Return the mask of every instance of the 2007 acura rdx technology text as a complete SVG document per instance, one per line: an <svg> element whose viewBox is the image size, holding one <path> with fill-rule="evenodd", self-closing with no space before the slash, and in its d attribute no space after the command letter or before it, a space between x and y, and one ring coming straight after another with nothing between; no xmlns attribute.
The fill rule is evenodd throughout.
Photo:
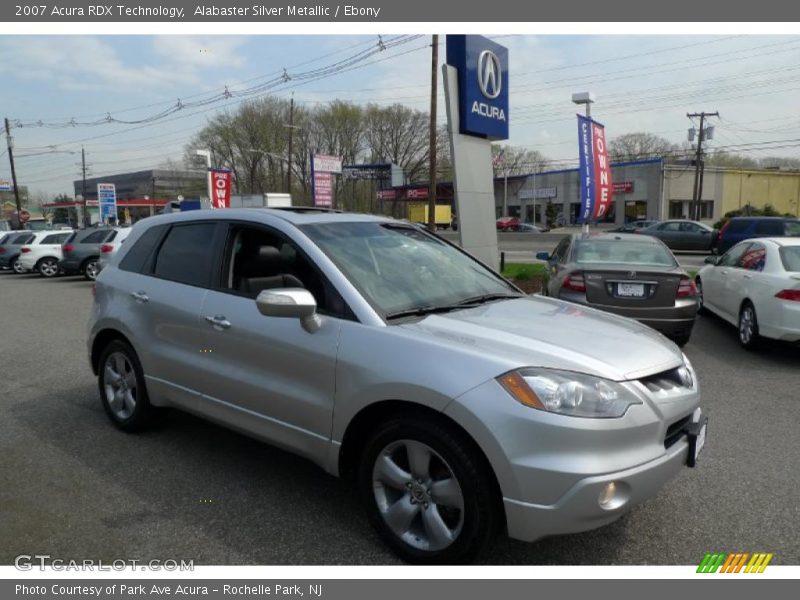
<svg viewBox="0 0 800 600"><path fill-rule="evenodd" d="M499 528L521 541L586 530L610 523L655 492L685 465L693 466L704 442L707 420L700 410L698 385L691 365L678 347L650 328L635 321L550 298L527 296L497 274L456 247L412 225L378 217L310 210L229 209L166 215L141 221L97 280L88 347L104 406L111 420L124 431L137 430L161 406L176 406L307 457L332 474L354 479L370 519L384 540L404 559L415 562L463 562L475 555Z"/></svg>

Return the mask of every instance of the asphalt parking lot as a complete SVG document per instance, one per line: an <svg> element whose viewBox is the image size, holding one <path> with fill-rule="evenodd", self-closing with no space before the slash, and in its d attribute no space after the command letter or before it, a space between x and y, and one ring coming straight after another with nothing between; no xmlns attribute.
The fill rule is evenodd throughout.
<svg viewBox="0 0 800 600"><path fill-rule="evenodd" d="M177 411L168 412L154 428L138 436L122 433L111 426L102 409L85 351L86 324L92 302L91 284L78 277L43 278L0 271L0 564L11 564L17 554L45 554L64 559L192 559L198 564L392 564L397 562L372 532L349 487L302 459ZM493 564L698 564L706 551L774 552L773 564L800 564L800 540L796 534L800 515L800 443L800 348L776 344L755 355L739 348L734 328L713 317L700 317L686 351L698 373L703 395L702 405L710 418L708 441L697 470L686 469L658 495L615 523L595 531L524 544L501 538L482 559Z"/></svg>

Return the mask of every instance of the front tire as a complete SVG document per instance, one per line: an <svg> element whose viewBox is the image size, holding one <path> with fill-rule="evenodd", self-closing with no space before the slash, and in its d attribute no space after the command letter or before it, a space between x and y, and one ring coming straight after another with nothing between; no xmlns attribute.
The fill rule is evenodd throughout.
<svg viewBox="0 0 800 600"><path fill-rule="evenodd" d="M45 278L51 278L56 276L59 273L58 262L56 259L48 257L43 259L38 263L37 268L38 272Z"/></svg>
<svg viewBox="0 0 800 600"><path fill-rule="evenodd" d="M761 340L759 332L758 322L755 309L751 302L747 301L741 306L738 323L739 335L739 340L742 346L748 350L754 350L758 349Z"/></svg>
<svg viewBox="0 0 800 600"><path fill-rule="evenodd" d="M121 340L114 340L107 345L100 357L98 375L98 386L103 407L113 424L123 431L132 432L143 429L151 418L153 409L150 403L140 362L133 348L127 343Z"/></svg>
<svg viewBox="0 0 800 600"><path fill-rule="evenodd" d="M21 264L19 258L15 258L12 264L12 268L13 270L16 274L23 274L27 272L27 268L26 270Z"/></svg>
<svg viewBox="0 0 800 600"><path fill-rule="evenodd" d="M395 553L407 562L422 564L447 564L467 562L482 550L492 538L499 522L499 499L494 482L482 456L460 432L445 424L402 417L398 417L379 426L367 442L361 457L358 480L359 494L372 524L380 536Z"/></svg>

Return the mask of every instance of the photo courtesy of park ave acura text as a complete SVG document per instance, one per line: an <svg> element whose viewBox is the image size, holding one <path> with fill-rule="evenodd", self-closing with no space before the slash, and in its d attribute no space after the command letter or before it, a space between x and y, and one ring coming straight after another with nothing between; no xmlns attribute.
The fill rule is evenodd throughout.
<svg viewBox="0 0 800 600"><path fill-rule="evenodd" d="M114 596L93 573L186 576L204 566L422 565L680 567L675 578L766 578L800 563L798 535L800 340L800 35L729 30L649 33L507 33L489 23L438 34L386 27L380 5L148 5L110 5L112 15L62 35L75 20L50 20L46 34L0 34L0 388L0 564L25 585L44 573L81 571L72 585L101 586L99 597ZM212 35L190 28L192 16L222 19L228 14L248 26ZM150 16L153 26L186 19L180 34L105 28ZM354 31L327 29L316 18L362 19ZM18 26L50 14L55 6L25 6ZM320 597L305 579L284 595ZM268 16L296 18L282 33Z"/></svg>

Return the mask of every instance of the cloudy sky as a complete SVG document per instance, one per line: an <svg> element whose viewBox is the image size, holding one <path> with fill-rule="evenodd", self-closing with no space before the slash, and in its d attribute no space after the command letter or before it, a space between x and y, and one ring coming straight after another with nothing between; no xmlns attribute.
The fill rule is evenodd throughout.
<svg viewBox="0 0 800 600"><path fill-rule="evenodd" d="M36 192L72 194L72 180L78 178L81 146L85 147L92 176L154 167L170 158L181 158L183 145L217 111L234 109L241 100L230 99L182 110L156 121L127 125L68 126L72 118L78 123L101 120L108 115L128 121L145 120L181 102L203 101L228 89L237 90L273 80L285 71L292 76L327 67L378 46L378 36L134 36L0 36L0 115L29 126L14 128L19 183ZM606 125L608 137L638 131L650 131L679 144L691 125L686 112L720 111L715 140L708 147L728 148L757 158L772 155L800 157L800 36L635 36L497 36L486 34L510 49L511 144L538 150L560 167L577 156L576 108L570 101L571 92L592 90L597 96L592 115ZM419 37L376 54L342 72L322 78L299 81L297 77L265 92L312 105L338 98L361 103L401 103L426 111L429 101L430 37ZM10 179L8 157L0 150L0 179ZM39 120L52 127L33 127ZM445 118L440 100L440 120Z"/></svg>

